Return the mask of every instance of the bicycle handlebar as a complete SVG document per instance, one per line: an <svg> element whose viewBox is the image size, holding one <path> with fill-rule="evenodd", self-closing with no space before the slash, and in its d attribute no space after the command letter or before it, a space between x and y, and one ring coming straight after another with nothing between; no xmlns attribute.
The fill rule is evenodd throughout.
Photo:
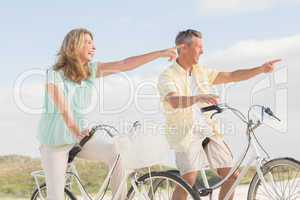
<svg viewBox="0 0 300 200"><path fill-rule="evenodd" d="M69 150L68 163L71 163L79 152L81 151L83 146L91 139L96 132L96 131L100 130L104 130L106 134L107 134L111 137L112 137L116 136L110 132L112 131L109 130L113 130L118 133L119 133L117 129L114 127L109 125L101 124L96 126L95 126L90 130L89 135L84 137L78 144L74 145L70 151ZM140 125L139 121L135 121L133 125L133 128L135 128Z"/></svg>
<svg viewBox="0 0 300 200"><path fill-rule="evenodd" d="M93 136L96 131L96 128L92 128L90 132L89 131L89 135L84 137L79 143L79 144L81 147Z"/></svg>
<svg viewBox="0 0 300 200"><path fill-rule="evenodd" d="M215 104L217 105L213 105L201 108L201 110L203 113L211 111L217 111L213 113L210 117L211 119L215 116L214 115L221 113L223 110L220 106L222 105L220 104Z"/></svg>
<svg viewBox="0 0 300 200"><path fill-rule="evenodd" d="M201 108L201 110L203 113L215 110L215 111L220 112L222 112L222 108L219 107L219 105L213 105L209 106Z"/></svg>
<svg viewBox="0 0 300 200"><path fill-rule="evenodd" d="M92 138L96 131L108 125L99 125L94 127L90 130L90 131L88 136L85 136L79 143L72 147L73 148L69 151L68 162L69 163L71 163L77 155L81 150L82 148L86 143L87 142Z"/></svg>
<svg viewBox="0 0 300 200"><path fill-rule="evenodd" d="M82 148L86 142L90 140L91 136L92 137L96 131L97 130L93 129L89 132L89 135L84 137L79 143L72 147L72 148L69 152L68 159L68 163L71 163L77 155L82 149Z"/></svg>
<svg viewBox="0 0 300 200"><path fill-rule="evenodd" d="M211 119L215 114L218 114L222 112L225 108L232 109L230 110L234 109L230 107L225 104L215 104L217 105L213 105L201 108L201 110L203 113L211 111L217 111L211 115ZM249 108L248 113L252 108L253 107L257 106L261 107L263 113L265 113L277 120L280 121L281 121L272 111L269 107L267 107L259 105L253 105Z"/></svg>

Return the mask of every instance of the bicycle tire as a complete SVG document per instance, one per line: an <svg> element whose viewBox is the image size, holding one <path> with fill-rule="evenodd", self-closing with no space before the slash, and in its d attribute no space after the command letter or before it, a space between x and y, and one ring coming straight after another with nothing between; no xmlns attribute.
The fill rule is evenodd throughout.
<svg viewBox="0 0 300 200"><path fill-rule="evenodd" d="M77 199L73 193L69 190L66 188L65 187L64 192L66 197L68 197L67 200L77 200ZM39 190L37 189L36 188L31 197L31 200L36 200L40 199L39 196ZM42 184L40 188L41 192L45 191L46 194L46 184Z"/></svg>
<svg viewBox="0 0 300 200"><path fill-rule="evenodd" d="M210 195L208 194L212 193L212 190L205 188L198 176L193 186L193 190L197 192L200 197L204 197ZM172 173L177 176L180 176L180 174L179 170L169 170L166 172Z"/></svg>
<svg viewBox="0 0 300 200"><path fill-rule="evenodd" d="M166 186L168 189L171 184L175 189L175 185L186 191L188 196L187 200L200 200L200 198L194 190L180 177L171 172L163 171L159 172L155 172L147 173L138 178L136 183L137 187L141 187L146 185L149 181L153 183L152 186L147 186L150 187L146 189L147 195L145 199L155 200L158 194L158 187L163 186L162 182L168 180L172 182L166 182L170 185ZM142 200L141 196L136 196L135 198L135 191L132 185L127 194L127 199L130 200L138 200L136 199ZM159 197L158 199L162 199L164 200L171 199L173 192L171 195L170 192L166 198L165 193L163 194L163 198Z"/></svg>
<svg viewBox="0 0 300 200"><path fill-rule="evenodd" d="M262 184L257 173L256 173L251 182L249 187L247 199L250 200L255 200L260 199L258 200L270 199L270 196L275 197L275 199L300 199L300 162L292 158L278 158L269 161L262 166L262 171L265 178L267 184L272 184L272 189L277 188L271 191L269 190L267 191ZM286 177L283 173L289 172L288 173L289 176L290 170L296 173L291 186L289 180L290 176ZM286 196L287 194L286 190L287 188L290 195L291 189L289 187L293 187L296 186L294 190L296 195L295 198L290 198ZM278 174L277 176L273 175L276 171L277 169ZM283 185L287 182L288 187ZM276 177L278 178L277 181L279 182L276 182ZM261 195L266 195L265 198ZM273 176L266 176L271 174ZM267 182L270 181L270 183ZM295 183L296 180L296 185Z"/></svg>

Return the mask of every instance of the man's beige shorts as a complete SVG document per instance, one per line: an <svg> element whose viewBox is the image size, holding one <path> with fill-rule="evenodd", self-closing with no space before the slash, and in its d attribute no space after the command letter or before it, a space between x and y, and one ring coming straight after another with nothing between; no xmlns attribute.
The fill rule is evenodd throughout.
<svg viewBox="0 0 300 200"><path fill-rule="evenodd" d="M196 135L192 137L193 139L189 148L186 152L175 152L176 162L177 167L179 170L181 175L194 171L199 171L200 169L210 167L215 169L220 168L225 168L233 166L233 157L231 152L224 140L220 138L212 136L210 137L210 141L204 149L202 147L203 138Z"/></svg>

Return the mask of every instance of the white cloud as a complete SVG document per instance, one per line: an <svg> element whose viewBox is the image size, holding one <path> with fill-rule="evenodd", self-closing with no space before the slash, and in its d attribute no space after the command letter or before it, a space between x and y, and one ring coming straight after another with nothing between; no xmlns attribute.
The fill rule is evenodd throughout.
<svg viewBox="0 0 300 200"><path fill-rule="evenodd" d="M262 11L273 7L279 5L297 4L300 3L300 1L298 0L244 0L201 0L203 1L199 1L199 5L200 9L202 15L231 15L236 13L240 13L256 11Z"/></svg>
<svg viewBox="0 0 300 200"><path fill-rule="evenodd" d="M225 49L220 49L205 57L205 62L212 66L219 66L227 68L231 66L237 66L241 64L245 65L252 64L263 64L261 63L270 59L282 58L284 63L291 63L295 65L299 60L298 52L300 52L300 35L295 35L282 38L273 39L265 40L251 40L241 41Z"/></svg>

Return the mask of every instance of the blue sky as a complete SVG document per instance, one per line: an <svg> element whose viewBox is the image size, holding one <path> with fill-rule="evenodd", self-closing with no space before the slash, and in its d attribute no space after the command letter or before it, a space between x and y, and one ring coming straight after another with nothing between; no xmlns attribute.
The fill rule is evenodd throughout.
<svg viewBox="0 0 300 200"><path fill-rule="evenodd" d="M35 138L39 116L25 112L17 106L13 94L14 85L20 74L33 68L45 69L54 63L56 53L66 33L73 28L86 27L94 33L97 52L94 60L101 61L111 61L151 51L172 47L174 43L174 39L178 31L189 28L200 30L204 34L205 44L205 53L200 61L221 70L231 70L260 65L266 60L279 57L285 60L279 67L288 66L288 115L285 119L289 121L288 135L280 135L272 140L274 145L284 141L290 144L288 151L292 156L300 154L294 150L300 138L294 133L297 128L297 115L300 111L298 87L300 83L299 77L300 27L298 23L300 16L300 0L294 0L193 0L179 1L175 0L129 1L35 1L20 1L13 0L0 3L0 22L1 26L0 49L0 65L2 69L0 84L1 91L0 102L0 129L4 132L9 132L6 139L0 141L0 155L14 153L38 156L37 149L38 144ZM235 85L228 92L228 98L231 103L244 110L249 106L249 99L253 86L266 76L261 76L252 80ZM42 105L42 97L43 79L39 77L31 77L22 84L26 88L22 90L23 100L29 105L36 107ZM111 107L121 105L126 96L126 89L119 77L106 78L106 85L109 89L104 95L108 102L104 106ZM170 64L166 61L161 59L127 74L138 84L147 79L155 81L159 73ZM90 113L93 117L101 119L108 118L112 120L124 118L136 119L136 117L143 118L143 114L136 111L133 107L123 112L109 116L96 113ZM157 103L157 99L144 104L150 107ZM278 147L276 152L280 154Z"/></svg>
<svg viewBox="0 0 300 200"><path fill-rule="evenodd" d="M94 33L98 51L95 58L101 61L107 61L121 58L151 50L166 48L173 45L174 37L179 30L190 28L198 29L204 33L207 54L216 50L225 48L240 40L255 39L261 40L282 37L299 33L300 27L296 25L296 21L300 18L299 3L283 3L279 4L275 2L265 9L259 11L260 3L254 8L245 9L241 3L240 9L245 11L227 11L212 10L205 14L201 8L201 1L194 0L182 1L158 1L57 1L13 1L1 2L0 22L2 31L0 41L1 66L5 66L6 76L0 80L1 84L9 85L14 78L16 73L31 67L42 67L52 65L55 54L64 36L71 28L80 27L86 27Z"/></svg>

